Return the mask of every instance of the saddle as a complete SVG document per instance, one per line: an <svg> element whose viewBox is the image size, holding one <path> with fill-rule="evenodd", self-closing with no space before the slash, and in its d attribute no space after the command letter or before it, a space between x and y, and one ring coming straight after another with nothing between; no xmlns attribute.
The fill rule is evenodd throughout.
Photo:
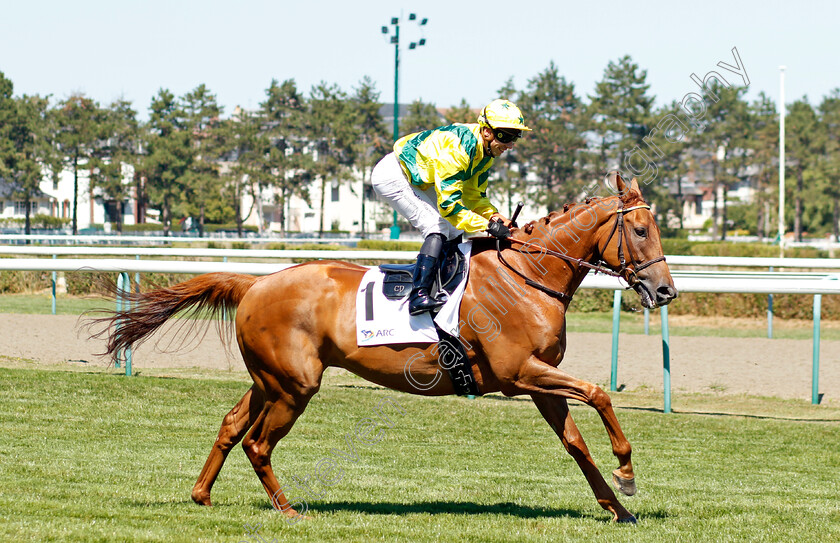
<svg viewBox="0 0 840 543"><path fill-rule="evenodd" d="M457 395L473 397L481 394L478 389L465 347L457 338L447 333L435 322L435 326L440 342L436 351L439 357L441 367L446 368ZM445 243L441 255L441 260L431 292L431 296L437 298L451 294L465 278L466 270L466 259L458 248L461 238ZM392 264L383 264L378 267L385 274L382 290L385 297L391 299L401 299L408 295L412 287L415 264L398 265ZM368 291L368 296L372 296L372 292Z"/></svg>
<svg viewBox="0 0 840 543"><path fill-rule="evenodd" d="M465 258L458 248L459 239L448 242L444 245L435 280L430 292L431 296L437 298L451 294L464 278L465 272ZM378 267L385 274L382 291L385 297L392 300L401 299L408 295L412 289L414 271L416 264L383 264Z"/></svg>

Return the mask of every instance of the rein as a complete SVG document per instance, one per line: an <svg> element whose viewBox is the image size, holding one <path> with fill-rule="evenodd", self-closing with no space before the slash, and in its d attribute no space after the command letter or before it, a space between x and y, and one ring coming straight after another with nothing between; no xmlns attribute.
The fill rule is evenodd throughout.
<svg viewBox="0 0 840 543"><path fill-rule="evenodd" d="M650 209L650 206L645 204L626 208L621 207L616 210L616 220L604 246L605 251L615 233L618 232L618 253L620 268L618 272L612 270L600 264L593 264L582 259L574 257L546 248L545 253L584 267L591 269L609 276L625 279L628 284L627 289L633 288L640 283L636 273L654 264L666 260L664 255L655 258L645 263L640 263L633 257L628 244L628 250L633 268L629 268L624 255L623 245L624 233L624 214L637 209ZM546 293L554 297L571 299L571 295L551 289L529 278L513 267L504 259L499 239L497 237L496 242L498 260L509 269L522 278L527 285ZM506 238L508 241L526 245L530 243L510 238ZM603 251L599 249L598 253L602 255Z"/></svg>

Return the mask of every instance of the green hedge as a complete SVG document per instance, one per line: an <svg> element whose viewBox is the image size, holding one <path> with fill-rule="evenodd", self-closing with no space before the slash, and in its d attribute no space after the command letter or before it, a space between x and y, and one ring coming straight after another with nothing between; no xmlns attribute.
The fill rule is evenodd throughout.
<svg viewBox="0 0 840 543"><path fill-rule="evenodd" d="M0 294L7 293L29 293L38 292L51 287L51 273L46 271L0 271Z"/></svg>
<svg viewBox="0 0 840 543"><path fill-rule="evenodd" d="M360 240L357 245L357 249L378 250L403 251L417 251L421 248L422 242L391 240Z"/></svg>
<svg viewBox="0 0 840 543"><path fill-rule="evenodd" d="M132 225L123 224L122 229L123 233L134 232L163 232L163 225L159 224L147 223L143 223L141 224L130 224ZM117 232L117 224L112 222L112 232Z"/></svg>
<svg viewBox="0 0 840 543"><path fill-rule="evenodd" d="M204 232L216 232L220 231L237 232L237 227L235 223L233 224L204 224ZM258 226L244 225L242 227L243 232L258 232ZM197 225L194 225L193 231L197 229Z"/></svg>
<svg viewBox="0 0 840 543"><path fill-rule="evenodd" d="M61 229L69 226L71 219L54 217L43 214L37 214L30 217L30 227L37 229ZM25 218L4 218L0 220L0 225L6 226L25 227Z"/></svg>
<svg viewBox="0 0 840 543"><path fill-rule="evenodd" d="M348 250L349 247L338 244L305 243L296 243L274 242L268 244L266 248L272 250L323 250L327 251L342 250Z"/></svg>
<svg viewBox="0 0 840 543"><path fill-rule="evenodd" d="M744 257L780 257L778 245L761 243L719 242L696 242L683 239L662 239L663 253L670 255L711 256ZM785 257L798 258L827 258L829 253L813 248L805 247L801 248L791 248L785 249Z"/></svg>

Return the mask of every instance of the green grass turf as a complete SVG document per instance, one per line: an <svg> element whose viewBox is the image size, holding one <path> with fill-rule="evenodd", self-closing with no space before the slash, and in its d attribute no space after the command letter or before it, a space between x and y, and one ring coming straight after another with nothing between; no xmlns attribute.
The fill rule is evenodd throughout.
<svg viewBox="0 0 840 543"><path fill-rule="evenodd" d="M640 520L636 527L611 524L609 515L597 505L582 475L530 401L493 396L472 400L454 397L424 398L380 389L346 373L328 371L323 388L275 451L272 464L281 483L314 475L317 463L334 449L347 449L345 438L362 418L377 418L375 406L385 397L399 401L405 412L387 410L394 428L384 428L381 442L358 447L358 461L337 460L342 478L330 487L312 484L324 497L309 501L311 519L291 525L274 512L240 446L233 450L214 488L212 508L195 506L188 497L223 417L250 385L243 375L201 369L189 379L183 373L158 370L127 379L116 370L43 368L20 360L0 359L0 541L244 541L247 526L257 526L265 541L620 541L840 541L838 486L840 409L800 402L732 396L680 395L670 416L660 413L661 395L643 391L612 394L620 421L633 446L639 495L621 500ZM592 409L574 403L571 410L603 474L616 467L601 421Z"/></svg>
<svg viewBox="0 0 840 543"><path fill-rule="evenodd" d="M0 313L23 314L52 314L52 297L48 294L5 294L0 296ZM73 315L78 315L87 310L98 308L115 309L115 303L96 296L79 297L75 296L59 295L56 300L56 314Z"/></svg>

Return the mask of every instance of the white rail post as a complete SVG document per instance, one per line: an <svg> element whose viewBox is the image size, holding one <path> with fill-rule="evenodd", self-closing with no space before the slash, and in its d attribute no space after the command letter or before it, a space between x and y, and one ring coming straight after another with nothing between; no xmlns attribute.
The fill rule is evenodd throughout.
<svg viewBox="0 0 840 543"><path fill-rule="evenodd" d="M663 368L664 402L663 413L671 413L671 384L670 361L670 343L668 323L668 315L667 306L661 306L661 324L662 336Z"/></svg>
<svg viewBox="0 0 840 543"><path fill-rule="evenodd" d="M56 294L57 272L52 270L51 279L52 279L51 284L52 311L52 314L55 315L56 313ZM58 256L54 254L51 258L56 259Z"/></svg>
<svg viewBox="0 0 840 543"><path fill-rule="evenodd" d="M617 391L617 366L619 334L620 318L620 310L622 295L622 290L614 290L613 314L612 335L611 373L610 390L614 392Z"/></svg>
<svg viewBox="0 0 840 543"><path fill-rule="evenodd" d="M819 392L819 367L820 345L820 329L821 307L821 294L814 295L813 310L813 349L812 372L812 404L816 405L820 403Z"/></svg>

